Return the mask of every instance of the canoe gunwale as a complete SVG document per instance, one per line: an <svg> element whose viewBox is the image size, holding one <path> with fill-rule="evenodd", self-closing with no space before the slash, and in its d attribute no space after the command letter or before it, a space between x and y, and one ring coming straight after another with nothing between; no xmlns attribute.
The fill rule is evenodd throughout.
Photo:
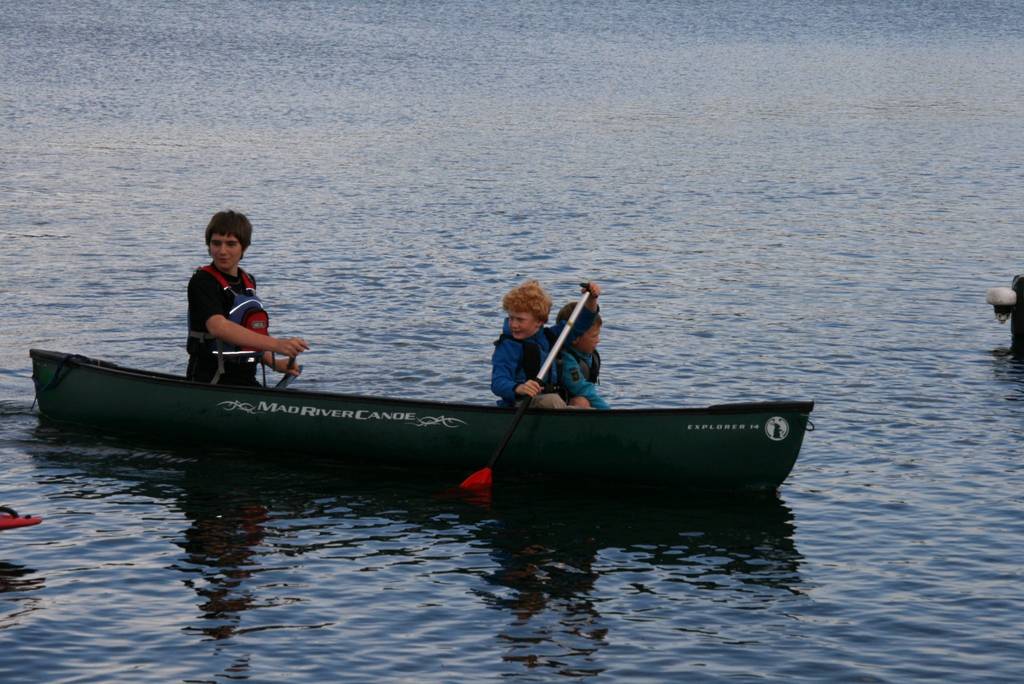
<svg viewBox="0 0 1024 684"><path fill-rule="evenodd" d="M32 359L58 363L63 368L80 367L157 384L170 384L178 386L191 386L209 392L236 393L242 388L247 392L265 393L269 396L303 397L328 400L353 401L388 406L438 407L443 406L462 411L513 414L515 408L456 402L442 402L411 398L399 398L294 389L276 389L272 387L242 387L194 382L173 374L136 369L81 355L32 348L29 353ZM615 408L598 412L602 416L630 415L740 414L771 411L809 413L814 409L814 401L779 400L775 401L727 403L696 407ZM43 388L36 380L36 395L58 387L68 371L62 371L63 375L56 376ZM593 416L593 411L565 411L558 414L566 416ZM531 409L527 413L544 413L544 409Z"/></svg>

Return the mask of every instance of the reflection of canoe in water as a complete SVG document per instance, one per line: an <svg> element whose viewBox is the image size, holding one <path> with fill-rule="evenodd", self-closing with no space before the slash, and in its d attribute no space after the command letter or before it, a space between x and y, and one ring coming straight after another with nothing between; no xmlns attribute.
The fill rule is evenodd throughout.
<svg viewBox="0 0 1024 684"><path fill-rule="evenodd" d="M39 409L46 418L86 425L99 430L195 443L226 442L263 451L315 454L345 461L472 471L483 465L510 424L514 410L495 407L263 388L225 387L189 382L177 376L131 369L81 356L31 350ZM499 472L530 472L593 478L611 482L706 490L775 490L788 475L797 459L813 402L764 402L675 409L623 409L607 411L528 411L503 455Z"/></svg>

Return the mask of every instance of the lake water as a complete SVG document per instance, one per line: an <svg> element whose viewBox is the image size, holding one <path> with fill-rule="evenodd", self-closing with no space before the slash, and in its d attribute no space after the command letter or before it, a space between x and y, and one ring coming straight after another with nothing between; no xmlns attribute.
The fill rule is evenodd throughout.
<svg viewBox="0 0 1024 684"><path fill-rule="evenodd" d="M43 525L0 537L0 680L13 682L266 681L1018 681L1023 664L1024 360L1008 353L1009 330L995 322L983 292L1024 271L1019 235L1024 221L1024 4L1003 1L721 2L125 2L11 2L0 5L0 344L7 356L0 374L0 504L46 517ZM33 407L29 347L77 352L132 366L179 373L184 371L185 282L205 259L202 231L210 214L228 206L248 213L256 231L245 261L271 305L273 329L308 339L305 389L488 403L489 353L501 324L501 294L528 276L540 279L561 304L585 277L603 284L603 391L615 406L697 406L730 401L813 399L815 429L776 499L694 501L672 492L595 495L559 482L505 486L489 510L435 496L452 483L436 473L388 472L222 451L231 435L212 435L207 449L154 448L41 422Z"/></svg>

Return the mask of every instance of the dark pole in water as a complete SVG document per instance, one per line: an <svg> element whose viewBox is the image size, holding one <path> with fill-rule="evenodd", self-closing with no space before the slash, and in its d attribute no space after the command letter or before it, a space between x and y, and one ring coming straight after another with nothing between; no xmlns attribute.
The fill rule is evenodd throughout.
<svg viewBox="0 0 1024 684"><path fill-rule="evenodd" d="M1017 296L1016 303L1012 310L1011 319L1012 349L1019 351L1024 351L1024 274L1015 276L1011 286Z"/></svg>

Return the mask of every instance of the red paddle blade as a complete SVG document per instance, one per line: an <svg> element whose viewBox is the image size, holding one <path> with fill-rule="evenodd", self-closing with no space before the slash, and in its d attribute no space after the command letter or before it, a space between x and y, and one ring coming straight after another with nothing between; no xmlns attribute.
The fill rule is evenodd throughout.
<svg viewBox="0 0 1024 684"><path fill-rule="evenodd" d="M467 489L490 488L493 482L491 467L485 467L466 478L460 485L460 489Z"/></svg>

